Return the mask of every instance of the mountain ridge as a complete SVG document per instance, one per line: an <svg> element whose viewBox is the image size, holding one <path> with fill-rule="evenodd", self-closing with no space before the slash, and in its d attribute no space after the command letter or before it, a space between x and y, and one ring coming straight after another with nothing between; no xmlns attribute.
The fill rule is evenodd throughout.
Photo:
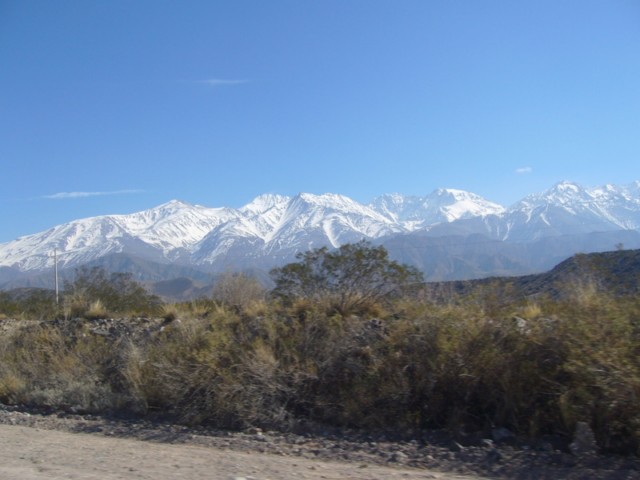
<svg viewBox="0 0 640 480"><path fill-rule="evenodd" d="M387 194L376 197L366 205L343 195L331 193L320 194L300 193L294 196L262 194L240 208L200 206L175 199L144 211L121 215L105 215L80 219L0 244L0 267L3 280L17 274L35 274L53 268L52 251L57 251L60 269L74 268L110 255L124 254L161 264L173 264L212 273L232 269L256 268L267 269L292 260L298 252L323 246L335 247L362 239L388 245L398 243L394 238L418 239L409 242L430 242L429 238L454 236L462 245L479 235L488 242L497 242L495 251L502 245L538 242L548 237L588 236L597 232L611 232L607 241L613 241L617 232L640 230L640 181L620 186L609 184L588 189L574 182L562 181L543 192L526 196L509 207L504 207L473 193L455 189L438 189L425 196ZM504 259L505 264L518 265L519 259ZM451 255L455 245L449 245L446 255ZM583 237L580 243L590 248ZM474 269L486 273L486 268Z"/></svg>

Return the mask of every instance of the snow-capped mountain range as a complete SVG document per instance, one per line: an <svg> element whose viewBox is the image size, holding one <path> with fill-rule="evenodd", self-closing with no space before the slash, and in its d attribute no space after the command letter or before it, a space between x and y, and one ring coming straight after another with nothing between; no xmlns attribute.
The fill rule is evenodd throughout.
<svg viewBox="0 0 640 480"><path fill-rule="evenodd" d="M318 195L302 193L292 197L270 194L261 195L240 209L203 207L174 200L154 208L133 214L101 216L77 220L0 245L0 266L15 272L37 272L52 268L51 253L57 251L60 268L72 268L114 254L125 254L160 263L190 266L213 272L228 269L267 268L292 260L297 252L326 245L332 247L365 239L382 243L387 239L405 235L431 236L464 236L482 234L488 241L513 242L533 242L547 237L605 232L640 230L640 181L623 186L607 185L595 188L585 188L575 183L562 182L543 193L527 196L507 209L472 193L453 189L439 189L426 196L382 195L366 205L339 194Z"/></svg>

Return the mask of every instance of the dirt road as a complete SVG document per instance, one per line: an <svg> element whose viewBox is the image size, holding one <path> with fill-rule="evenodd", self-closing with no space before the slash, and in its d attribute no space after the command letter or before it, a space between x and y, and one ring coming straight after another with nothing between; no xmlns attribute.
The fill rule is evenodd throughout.
<svg viewBox="0 0 640 480"><path fill-rule="evenodd" d="M114 418L58 412L28 412L23 407L0 405L0 480L34 480L51 479L80 480L91 479L102 480L177 479L201 480L352 479L356 480L397 479L481 480L485 479L526 480L637 480L640 476L640 461L636 456L591 455L580 457L542 445L537 448L487 444L485 439L475 446L471 437L464 446L438 431L424 432L422 440L392 440L385 436L345 431L317 434L250 430L233 432L200 426L191 427L148 419Z"/></svg>
<svg viewBox="0 0 640 480"><path fill-rule="evenodd" d="M192 445L175 445L78 433L46 430L21 426L0 425L0 478L4 480L40 480L44 479L85 480L147 479L152 480L187 479L191 480L208 479L234 480L299 479L311 480L346 479L362 480L391 479L403 479L480 480L482 477L466 477L406 468L395 468L355 463L343 463L257 453L240 452Z"/></svg>

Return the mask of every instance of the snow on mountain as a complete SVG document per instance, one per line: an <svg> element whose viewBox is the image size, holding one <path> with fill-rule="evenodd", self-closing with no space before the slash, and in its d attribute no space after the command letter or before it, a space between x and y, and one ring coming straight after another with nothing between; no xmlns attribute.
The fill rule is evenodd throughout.
<svg viewBox="0 0 640 480"><path fill-rule="evenodd" d="M356 241L366 238L375 238L404 230L385 217L367 207L344 196L333 194L317 195L302 193L292 198L268 195L261 196L239 210L246 215L226 223L211 231L199 244L192 257L196 264L213 264L229 256L247 258L255 256L257 250L264 255L275 255L280 258L290 259L299 251L324 246L336 247L345 243Z"/></svg>
<svg viewBox="0 0 640 480"><path fill-rule="evenodd" d="M252 250L260 249L264 243L261 237L261 231L255 224L246 218L240 216L228 222L218 225L201 240L194 248L190 258L193 264L204 266L211 266L222 262L226 265L243 260L253 255Z"/></svg>
<svg viewBox="0 0 640 480"><path fill-rule="evenodd" d="M530 195L510 207L503 215L504 231L503 240L522 240L529 241L552 235L561 235L640 228L640 190L636 189L637 183L622 187L610 185L587 189L575 183L565 181L557 184L543 193Z"/></svg>
<svg viewBox="0 0 640 480"><path fill-rule="evenodd" d="M119 215L111 217L122 226L126 232L161 250L168 258L175 249L188 248L197 243L215 227L238 217L238 212L229 208L211 208L190 204L176 200L173 200L160 206L141 212L128 215Z"/></svg>
<svg viewBox="0 0 640 480"><path fill-rule="evenodd" d="M50 257L55 248L58 252L61 266L75 266L104 256L108 254L124 252L159 261L175 260L183 249L188 249L202 239L212 228L240 214L232 209L200 207L175 200L146 211L125 215L100 216L73 221L53 228L41 233L28 236L0 245L0 266L11 266L23 271L44 269L53 264Z"/></svg>
<svg viewBox="0 0 640 480"><path fill-rule="evenodd" d="M451 222L462 219L501 214L505 209L501 206L472 193L455 189L439 189L426 196L404 196L397 194L389 194L378 197L370 203L370 207L386 216L393 221L399 223L408 231L412 231L445 222Z"/></svg>
<svg viewBox="0 0 640 480"><path fill-rule="evenodd" d="M24 272L52 268L51 252L57 249L61 266L74 267L113 253L124 253L163 263L175 262L215 270L250 267L264 268L292 259L297 252L322 246L336 247L345 243L422 231L436 236L480 234L501 240L527 242L549 236L620 230L640 230L640 181L624 186L609 185L588 189L572 182L560 182L545 192L528 196L507 209L472 193L453 189L439 189L426 196L381 195L366 206L342 195L301 193L293 197L270 194L261 195L239 209L202 207L174 200L154 208L133 214L94 217L74 221L0 245L0 265Z"/></svg>
<svg viewBox="0 0 640 480"><path fill-rule="evenodd" d="M53 265L52 255L55 249L60 253L60 265L79 263L112 253L122 252L125 244L137 243L116 221L108 217L97 217L85 219L54 227L44 232L20 238L14 241L0 245L0 265L13 267L23 271L32 270L41 270Z"/></svg>
<svg viewBox="0 0 640 480"><path fill-rule="evenodd" d="M240 208L240 211L250 216L259 215L267 215L274 212L282 211L291 199L291 197L275 194L262 194L252 200L251 202Z"/></svg>
<svg viewBox="0 0 640 480"><path fill-rule="evenodd" d="M527 196L508 209L509 212L514 211L520 212L525 214L530 218L541 210L551 206L555 208L561 208L572 214L583 211L593 204L594 199L586 189L575 183L565 181L558 183L544 192Z"/></svg>
<svg viewBox="0 0 640 480"><path fill-rule="evenodd" d="M284 214L291 199L290 197L273 194L264 194L257 197L250 203L240 208L240 212L242 212L246 218L254 224L260 238L265 238L274 229Z"/></svg>
<svg viewBox="0 0 640 480"><path fill-rule="evenodd" d="M625 229L640 229L640 182L635 182L631 184L623 186L607 185L590 190L590 193L615 224Z"/></svg>
<svg viewBox="0 0 640 480"><path fill-rule="evenodd" d="M327 239L331 246L335 247L356 239L375 238L403 230L387 218L368 207L357 202L345 196L334 194L317 195L302 193L291 199L286 210L269 236L264 240L271 242L286 243L287 239L295 237L300 237L302 233L313 231Z"/></svg>

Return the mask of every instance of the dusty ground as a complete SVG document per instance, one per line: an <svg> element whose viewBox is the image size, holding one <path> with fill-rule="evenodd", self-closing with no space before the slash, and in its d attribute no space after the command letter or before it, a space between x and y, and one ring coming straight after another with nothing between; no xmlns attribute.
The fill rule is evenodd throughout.
<svg viewBox="0 0 640 480"><path fill-rule="evenodd" d="M304 435L261 431L231 432L136 420L118 420L86 415L29 412L20 408L0 405L0 480L78 479L227 479L231 480L302 479L440 479L444 480L504 478L511 479L563 479L640 480L640 461L636 458L623 458L599 455L579 458L548 445L525 447L494 444L486 439L469 439L461 444L436 432L416 441L394 441L382 435L377 437L335 433Z"/></svg>
<svg viewBox="0 0 640 480"><path fill-rule="evenodd" d="M315 460L253 452L235 451L185 444L177 445L46 430L27 427L0 425L0 477L4 480L81 479L111 480L120 479L142 479L165 480L182 478L191 480L206 479L284 479L295 478L311 480L330 479L437 479L448 480L469 478L415 469L397 468L343 462Z"/></svg>

